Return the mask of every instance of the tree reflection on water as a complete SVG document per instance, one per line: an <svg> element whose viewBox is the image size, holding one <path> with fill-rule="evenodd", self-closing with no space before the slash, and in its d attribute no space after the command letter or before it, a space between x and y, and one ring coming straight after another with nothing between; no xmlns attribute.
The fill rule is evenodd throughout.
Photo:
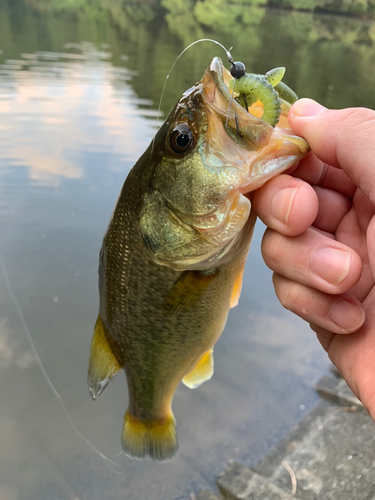
<svg viewBox="0 0 375 500"><path fill-rule="evenodd" d="M127 67L139 74L132 80L139 97L151 97L157 104L168 72L173 61L184 48L194 40L204 37L214 38L233 50L234 57L245 62L249 71L262 73L274 66L286 65L287 69L285 81L295 89L299 95L312 97L329 106L341 107L355 105L371 106L375 73L375 21L364 21L356 18L291 11L282 13L264 8L265 0L253 0L230 4L223 0L144 0L137 2L118 0L1 0L0 33L0 49L11 38L12 46L8 46L7 59L12 52L15 58L26 40L31 52L38 49L37 31L43 43L47 42L51 51L59 51L66 38L66 26L72 41L89 40L97 44L107 42L111 47L113 65L124 66L123 53L126 47ZM199 78L211 57L218 55L225 59L225 53L220 54L217 47L207 44L190 49L178 64L167 87L162 106L165 113L173 106L181 91Z"/></svg>

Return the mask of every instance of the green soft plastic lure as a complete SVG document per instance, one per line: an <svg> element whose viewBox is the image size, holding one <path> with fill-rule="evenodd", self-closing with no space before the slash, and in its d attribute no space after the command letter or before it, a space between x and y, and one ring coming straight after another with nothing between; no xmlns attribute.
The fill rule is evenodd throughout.
<svg viewBox="0 0 375 500"><path fill-rule="evenodd" d="M290 107L298 98L294 91L281 81L285 73L285 68L281 67L275 68L264 75L260 75L246 72L244 64L240 62L231 62L232 66L230 71L233 78L230 83L230 87L239 94L235 99L243 107L247 109L258 100L262 102L264 111L262 119L274 127L278 123L281 113L282 107Z"/></svg>

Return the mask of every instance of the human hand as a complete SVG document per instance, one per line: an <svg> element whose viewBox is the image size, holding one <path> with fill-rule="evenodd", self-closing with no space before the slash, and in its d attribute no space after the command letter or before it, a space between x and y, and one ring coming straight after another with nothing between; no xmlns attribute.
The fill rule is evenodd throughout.
<svg viewBox="0 0 375 500"><path fill-rule="evenodd" d="M253 205L259 216L268 227L262 242L262 252L266 263L274 272L273 279L276 293L282 305L310 323L324 349L354 392L375 420L375 210L375 111L363 108L328 110L312 100L302 99L293 105L289 114L289 122L294 132L307 140L313 151L289 172L294 175L281 175L270 181L255 193Z"/></svg>

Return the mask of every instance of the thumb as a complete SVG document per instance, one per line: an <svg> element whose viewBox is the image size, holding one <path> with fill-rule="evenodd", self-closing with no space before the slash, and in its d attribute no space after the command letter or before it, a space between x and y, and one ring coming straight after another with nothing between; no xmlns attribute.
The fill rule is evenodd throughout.
<svg viewBox="0 0 375 500"><path fill-rule="evenodd" d="M375 151L375 111L364 108L350 108L339 110L330 110L309 99L301 99L292 106L288 118L294 133L303 137L308 141L312 150L317 157L324 162L335 167L342 168L351 179L375 205L375 169L374 165Z"/></svg>

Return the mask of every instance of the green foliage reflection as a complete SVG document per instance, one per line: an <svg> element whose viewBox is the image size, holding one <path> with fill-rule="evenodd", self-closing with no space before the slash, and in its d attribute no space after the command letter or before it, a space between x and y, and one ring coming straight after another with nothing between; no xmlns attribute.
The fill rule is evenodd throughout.
<svg viewBox="0 0 375 500"><path fill-rule="evenodd" d="M261 4L266 0L246 0L230 3L223 0L146 0L135 2L120 0L0 0L0 49L4 50L4 55L0 55L0 61L19 58L20 54L40 50L62 52L67 42L91 41L99 47L104 43L110 45L111 63L117 66L126 66L136 74L130 83L140 97L153 100L156 108L168 72L174 60L187 45L200 38L214 38L232 50L235 59L245 61L248 71L263 73L276 66L285 65L287 69L285 80L300 96L311 96L330 106L364 105L374 107L373 83L375 79L375 22L345 16L319 15L308 12L269 10ZM177 64L168 81L162 107L166 114L183 91L199 79L212 57L217 55L225 59L225 53L216 45L206 43L195 46L188 50Z"/></svg>

